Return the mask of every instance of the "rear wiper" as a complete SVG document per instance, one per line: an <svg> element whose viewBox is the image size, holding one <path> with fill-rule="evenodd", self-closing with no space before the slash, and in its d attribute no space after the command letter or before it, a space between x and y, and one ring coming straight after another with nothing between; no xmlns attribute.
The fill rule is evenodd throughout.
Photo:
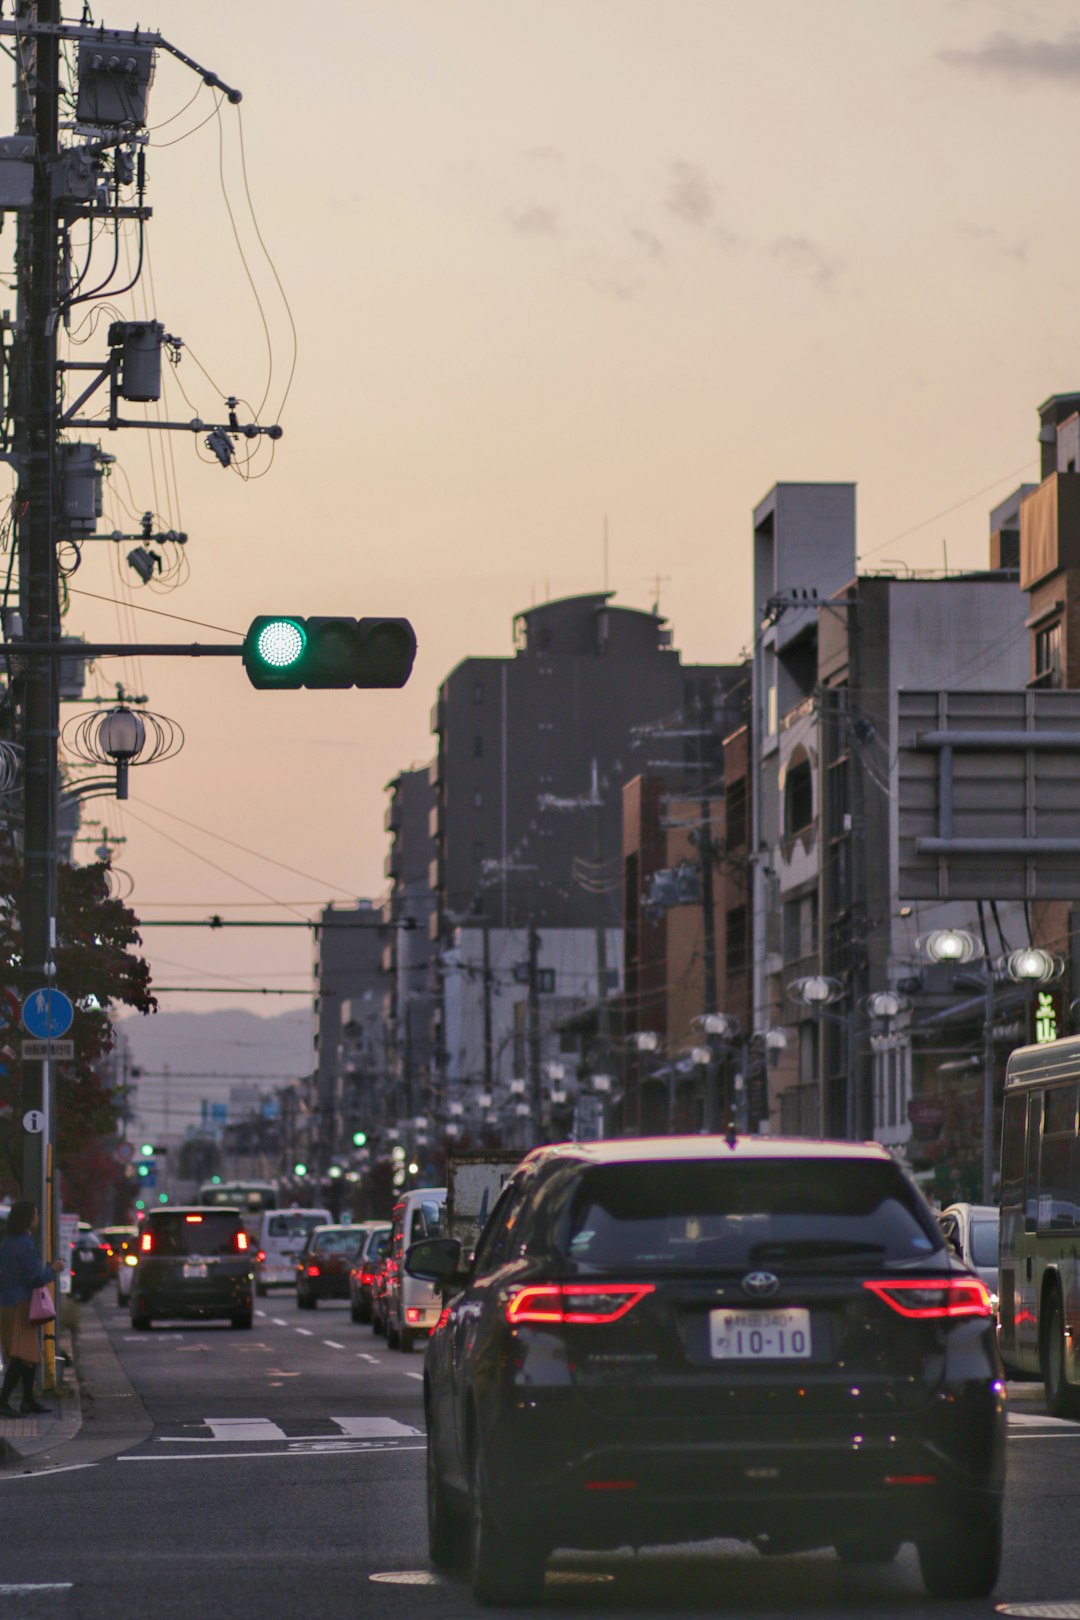
<svg viewBox="0 0 1080 1620"><path fill-rule="evenodd" d="M760 1263L771 1259L778 1260L857 1258L883 1255L886 1251L885 1245L875 1243L820 1239L793 1239L764 1242L752 1246L749 1252L751 1262Z"/></svg>

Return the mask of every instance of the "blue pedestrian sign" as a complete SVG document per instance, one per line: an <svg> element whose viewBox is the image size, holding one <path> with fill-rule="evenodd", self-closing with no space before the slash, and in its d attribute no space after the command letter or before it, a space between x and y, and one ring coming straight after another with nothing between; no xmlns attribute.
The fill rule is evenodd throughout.
<svg viewBox="0 0 1080 1620"><path fill-rule="evenodd" d="M72 1001L61 991L54 988L41 988L30 993L24 1000L22 1006L22 1021L29 1034L38 1039L46 1040L57 1039L65 1035L72 1026L74 1011Z"/></svg>

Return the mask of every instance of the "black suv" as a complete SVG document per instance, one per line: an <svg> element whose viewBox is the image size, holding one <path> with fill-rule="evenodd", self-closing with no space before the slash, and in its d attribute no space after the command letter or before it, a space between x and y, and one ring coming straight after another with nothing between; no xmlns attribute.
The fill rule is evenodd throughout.
<svg viewBox="0 0 1080 1620"><path fill-rule="evenodd" d="M155 1317L228 1317L235 1328L250 1329L253 1315L253 1259L239 1210L215 1207L172 1207L149 1212L141 1229L136 1270L131 1295L131 1322L134 1329L147 1330Z"/></svg>
<svg viewBox="0 0 1080 1620"><path fill-rule="evenodd" d="M428 1348L425 1367L430 1552L437 1566L471 1560L474 1593L485 1604L535 1601L552 1547L602 1548L738 1536L772 1553L831 1545L845 1562L891 1562L905 1539L916 1542L925 1584L936 1597L982 1597L994 1587L1000 1562L1005 1390L987 1289L944 1242L929 1205L885 1150L876 1146L732 1136L574 1144L538 1149L522 1162L502 1194L466 1273L455 1239L431 1238L411 1248L405 1269L448 1288L448 1301Z"/></svg>

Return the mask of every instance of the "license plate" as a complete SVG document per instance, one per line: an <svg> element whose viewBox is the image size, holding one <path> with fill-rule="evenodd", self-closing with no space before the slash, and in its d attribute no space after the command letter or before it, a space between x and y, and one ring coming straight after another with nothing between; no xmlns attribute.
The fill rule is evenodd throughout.
<svg viewBox="0 0 1080 1620"><path fill-rule="evenodd" d="M810 1312L805 1309L742 1311L719 1309L710 1312L710 1348L713 1359L746 1361L808 1359L811 1355Z"/></svg>
<svg viewBox="0 0 1080 1620"><path fill-rule="evenodd" d="M195 1279L205 1279L208 1273L206 1264L200 1263L184 1263L182 1273L184 1278Z"/></svg>

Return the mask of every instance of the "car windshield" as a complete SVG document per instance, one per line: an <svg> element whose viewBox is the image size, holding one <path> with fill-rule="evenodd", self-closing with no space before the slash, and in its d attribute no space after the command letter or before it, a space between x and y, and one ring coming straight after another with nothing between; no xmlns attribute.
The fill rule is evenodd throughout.
<svg viewBox="0 0 1080 1620"><path fill-rule="evenodd" d="M390 1234L390 1228L386 1228L371 1235L365 1251L365 1259L370 1262L374 1262L382 1258L386 1250Z"/></svg>
<svg viewBox="0 0 1080 1620"><path fill-rule="evenodd" d="M997 1218L974 1221L971 1226L970 1248L971 1248L970 1260L977 1267L996 1267L998 1263L999 1225Z"/></svg>
<svg viewBox="0 0 1080 1620"><path fill-rule="evenodd" d="M362 1233L354 1229L332 1229L317 1233L312 1239L312 1248L320 1252L353 1255L358 1249Z"/></svg>
<svg viewBox="0 0 1080 1620"><path fill-rule="evenodd" d="M237 1235L241 1230L241 1224L236 1214L214 1213L184 1215L179 1212L170 1216L152 1218L148 1225L152 1245L150 1251L153 1255L166 1256L233 1254L237 1252Z"/></svg>
<svg viewBox="0 0 1080 1620"><path fill-rule="evenodd" d="M324 1217L320 1214L285 1213L273 1216L269 1219L267 1232L268 1238L305 1238L317 1226L323 1223Z"/></svg>
<svg viewBox="0 0 1080 1620"><path fill-rule="evenodd" d="M819 1265L916 1259L940 1250L944 1243L928 1208L922 1209L917 1194L893 1163L827 1159L777 1160L664 1162L595 1166L584 1171L563 1221L559 1245L577 1267L587 1271L623 1268L694 1270L774 1264Z"/></svg>

